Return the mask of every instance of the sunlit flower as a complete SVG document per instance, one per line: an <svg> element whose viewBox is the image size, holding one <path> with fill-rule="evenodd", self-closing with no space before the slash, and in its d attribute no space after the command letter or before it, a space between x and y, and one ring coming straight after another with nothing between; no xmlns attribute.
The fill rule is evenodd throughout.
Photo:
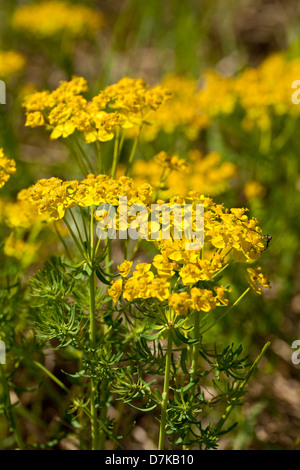
<svg viewBox="0 0 300 470"><path fill-rule="evenodd" d="M16 173L16 165L14 160L11 160L6 157L5 158L4 152L2 148L0 148L0 188L4 186L7 181L9 180L10 176Z"/></svg>

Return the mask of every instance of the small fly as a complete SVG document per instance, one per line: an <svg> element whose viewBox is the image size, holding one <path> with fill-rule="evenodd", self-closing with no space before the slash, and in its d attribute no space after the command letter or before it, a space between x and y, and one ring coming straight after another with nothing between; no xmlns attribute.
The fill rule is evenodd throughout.
<svg viewBox="0 0 300 470"><path fill-rule="evenodd" d="M265 251L268 248L270 243L272 239L272 236L267 234L267 235L262 236L262 238L265 242L265 245L264 250L261 251Z"/></svg>

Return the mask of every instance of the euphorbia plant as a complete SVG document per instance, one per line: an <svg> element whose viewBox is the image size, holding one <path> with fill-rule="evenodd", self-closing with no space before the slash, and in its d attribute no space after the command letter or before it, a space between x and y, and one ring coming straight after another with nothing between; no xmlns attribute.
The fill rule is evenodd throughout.
<svg viewBox="0 0 300 470"><path fill-rule="evenodd" d="M167 432L171 446L214 448L234 405L239 404L246 384L264 351L252 365L243 355L241 347L227 346L220 348L206 344L208 334L217 321L234 308L250 289L250 286L235 299L231 299L230 272L236 263L252 265L264 251L262 232L256 219L248 218L246 209L236 208L230 210L194 190L184 197L175 195L165 201L158 199L158 188L146 183L137 185L130 175L142 127L155 122L155 112L168 97L168 92L159 86L149 89L143 81L125 78L117 84L106 88L89 101L83 95L87 90L86 81L75 76L70 82L63 82L55 92L41 92L26 98L27 126L47 125L52 138L62 138L84 176L84 180L71 179L67 181L54 177L41 180L18 195L55 224L59 221L65 222L69 238L57 231L65 251L65 257L54 257L30 281L34 314L42 346L49 344L76 360L77 373L66 371L76 392L61 382L43 366L37 365L70 396L72 423L80 435L80 448L104 449L108 439L112 445L122 448L122 439L135 425L126 421L126 405L142 413L158 413L160 428L157 446L165 449ZM178 238L178 222L174 216L167 221L152 217L154 211L166 206L172 209L176 205L183 209L189 206L188 229ZM248 273L252 287L268 286L268 282L259 269L251 267ZM197 205L204 208L204 240L198 247L194 245L198 228ZM134 247L130 246L128 238L111 240L110 235L116 227L134 234ZM183 162L177 157L172 158L163 153L164 166L183 168ZM106 411L120 401L117 419L111 419ZM124 176L116 177L120 158L126 167ZM209 380L214 394L209 399L203 391ZM125 219L122 205L125 197L128 210ZM91 428L91 444L86 438L86 428ZM211 411L216 408L219 418L211 418ZM127 142L131 135L134 140L129 147ZM101 174L92 171L97 165ZM107 144L112 153L104 152ZM111 214L105 207L114 208ZM153 225L157 237L152 236ZM165 171L160 177L163 183Z"/></svg>

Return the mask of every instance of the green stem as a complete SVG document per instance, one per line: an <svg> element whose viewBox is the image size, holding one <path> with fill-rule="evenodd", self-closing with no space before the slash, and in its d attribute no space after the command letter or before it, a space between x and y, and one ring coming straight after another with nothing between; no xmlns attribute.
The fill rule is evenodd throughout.
<svg viewBox="0 0 300 470"><path fill-rule="evenodd" d="M126 171L125 175L128 176L130 175L133 162L136 151L139 138L141 131L141 126L140 126L138 134L134 141L131 152L129 157Z"/></svg>
<svg viewBox="0 0 300 470"><path fill-rule="evenodd" d="M82 237L80 229L77 222L76 218L73 213L72 210L73 209L70 209L70 213L72 218L78 234L80 241L82 246L84 246L84 242Z"/></svg>
<svg viewBox="0 0 300 470"><path fill-rule="evenodd" d="M58 230L56 221L54 221L54 225L55 231L57 235L58 238L62 244L64 248L69 259L72 261L72 255L71 255L66 243L64 239L60 233L59 232L59 228Z"/></svg>
<svg viewBox="0 0 300 470"><path fill-rule="evenodd" d="M80 206L79 205L81 215L82 221L83 226L85 235L87 241L89 242L89 238L86 225L84 212L82 207Z"/></svg>
<svg viewBox="0 0 300 470"><path fill-rule="evenodd" d="M64 138L64 142L68 149L75 162L78 166L84 177L86 177L89 172L83 163L82 159L78 154L78 153L70 141L69 142L65 139Z"/></svg>
<svg viewBox="0 0 300 470"><path fill-rule="evenodd" d="M90 219L90 258L93 262L94 256L94 207L92 204L91 208Z"/></svg>
<svg viewBox="0 0 300 470"><path fill-rule="evenodd" d="M95 174L95 171L86 153L78 140L76 140L77 145L82 156L86 163L92 174Z"/></svg>
<svg viewBox="0 0 300 470"><path fill-rule="evenodd" d="M67 222L66 218L65 216L64 221L65 223L70 233L70 234L74 241L80 253L85 260L86 260L86 256L83 250L83 249L78 241L78 240L68 221Z"/></svg>
<svg viewBox="0 0 300 470"><path fill-rule="evenodd" d="M9 388L5 373L4 366L0 364L0 370L3 387L4 400L2 401L6 401L6 411L9 418L10 424L12 429L13 429L17 444L20 450L25 450L25 445L21 435L21 433L15 416L15 412L13 407L12 406L10 396Z"/></svg>
<svg viewBox="0 0 300 470"><path fill-rule="evenodd" d="M192 361L190 373L191 373L190 378L191 382L195 381L198 367L199 346L200 338L201 340L200 331L200 312L196 311L194 313L194 327L193 331L194 335L194 339L197 340L197 343L193 344L192 351ZM189 450L190 446L188 443L190 440L190 430L189 430L186 437L185 442L183 445L183 450Z"/></svg>
<svg viewBox="0 0 300 470"><path fill-rule="evenodd" d="M192 364L191 369L191 381L194 381L196 377L198 362L199 349L200 335L200 312L196 311L195 310L194 317L194 339L198 341L193 346Z"/></svg>
<svg viewBox="0 0 300 470"><path fill-rule="evenodd" d="M34 359L33 364L40 369L47 375L61 388L67 393L71 395L71 393L67 387L53 374L45 367L40 363Z"/></svg>
<svg viewBox="0 0 300 470"><path fill-rule="evenodd" d="M99 238L96 245L95 250L95 256L97 256L100 245L102 240L100 239L102 238Z"/></svg>
<svg viewBox="0 0 300 470"><path fill-rule="evenodd" d="M104 172L103 162L101 153L100 142L98 141L97 140L95 144L96 148L97 161L98 165L98 170L100 174L103 174Z"/></svg>
<svg viewBox="0 0 300 470"><path fill-rule="evenodd" d="M90 381L90 409L91 417L92 439L92 450L99 450L99 433L97 412L96 403L95 404L97 391L95 378L94 380L93 376ZM95 275L93 271L90 277L89 283L90 293L90 329L89 333L90 339L90 347L95 350L96 346L96 322L95 299Z"/></svg>
<svg viewBox="0 0 300 470"><path fill-rule="evenodd" d="M161 418L160 426L159 441L158 450L164 450L165 436L166 432L166 428L167 410L169 394L170 369L171 365L172 343L172 333L170 328L168 332L167 343L166 364L165 368L164 385L162 397Z"/></svg>
<svg viewBox="0 0 300 470"><path fill-rule="evenodd" d="M97 411L95 400L97 391L96 386L96 382L92 376L90 383L90 409L91 417L92 439L92 450L99 450L99 433ZM90 303L90 328L89 332L90 342L90 347L95 350L96 346L96 317L95 294L95 275L94 268L92 268L92 273L89 279ZM90 228L90 257L93 262L94 246L94 226L93 222L94 218L93 213L93 206L91 207Z"/></svg>
<svg viewBox="0 0 300 470"><path fill-rule="evenodd" d="M265 130L261 130L261 133L259 146L259 150L261 154L265 155L269 152L271 144L272 138L271 126L270 128Z"/></svg>
<svg viewBox="0 0 300 470"><path fill-rule="evenodd" d="M119 153L119 137L120 133L119 128L117 128L116 133L114 148L113 160L111 174L111 178L115 178L118 161Z"/></svg>
<svg viewBox="0 0 300 470"><path fill-rule="evenodd" d="M106 255L106 265L110 263L112 258L112 240L109 238L107 238L106 245L107 250ZM107 268L108 273L111 273L112 271L111 266L110 264Z"/></svg>

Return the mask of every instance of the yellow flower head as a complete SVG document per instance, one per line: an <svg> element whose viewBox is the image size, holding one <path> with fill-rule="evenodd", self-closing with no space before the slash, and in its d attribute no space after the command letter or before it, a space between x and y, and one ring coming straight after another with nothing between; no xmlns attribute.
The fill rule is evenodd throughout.
<svg viewBox="0 0 300 470"><path fill-rule="evenodd" d="M12 20L13 27L18 30L25 31L37 37L42 39L54 37L59 34L63 33L73 37L83 36L87 36L101 29L104 24L104 19L103 14L84 5L75 5L67 1L45 0L38 3L23 6L15 11Z"/></svg>
<svg viewBox="0 0 300 470"><path fill-rule="evenodd" d="M124 260L122 264L118 266L117 267L122 277L127 277L130 272L132 266L132 262L127 260Z"/></svg>
<svg viewBox="0 0 300 470"><path fill-rule="evenodd" d="M188 293L186 292L183 292L179 293L173 293L169 296L168 303L170 307L174 310L176 314L181 315L185 315L188 313L190 301L190 297Z"/></svg>
<svg viewBox="0 0 300 470"><path fill-rule="evenodd" d="M26 59L22 54L18 52L13 50L7 51L0 51L0 78L6 79L19 72L23 70L26 64Z"/></svg>
<svg viewBox="0 0 300 470"><path fill-rule="evenodd" d="M108 293L115 303L116 302L119 300L122 292L122 286L123 282L122 279L117 279L119 280L114 281L111 286L108 290Z"/></svg>
<svg viewBox="0 0 300 470"><path fill-rule="evenodd" d="M52 92L36 92L25 97L23 105L26 111L26 126L34 127L43 125L50 129L52 139L67 138L76 131L82 133L82 138L89 144L97 141L105 142L113 139L117 130L127 129L133 127L138 127L147 122L149 113L153 113L168 97L167 91L158 87L150 88L142 79L136 80L125 77L117 83L102 90L88 102L82 94L88 90L86 79L75 76L69 82L65 81L61 82L57 89ZM149 93L151 93L152 98L149 102ZM157 100L153 99L157 94ZM157 102L155 107L153 101Z"/></svg>
<svg viewBox="0 0 300 470"><path fill-rule="evenodd" d="M257 267L255 268L248 268L247 270L248 274L247 278L250 285L256 293L261 294L262 292L261 287L270 288L270 283L268 279L262 272L261 267Z"/></svg>
<svg viewBox="0 0 300 470"><path fill-rule="evenodd" d="M0 148L0 188L4 186L7 181L9 180L10 176L16 173L16 165L14 160L11 160L6 157L5 158L4 152L2 148Z"/></svg>

